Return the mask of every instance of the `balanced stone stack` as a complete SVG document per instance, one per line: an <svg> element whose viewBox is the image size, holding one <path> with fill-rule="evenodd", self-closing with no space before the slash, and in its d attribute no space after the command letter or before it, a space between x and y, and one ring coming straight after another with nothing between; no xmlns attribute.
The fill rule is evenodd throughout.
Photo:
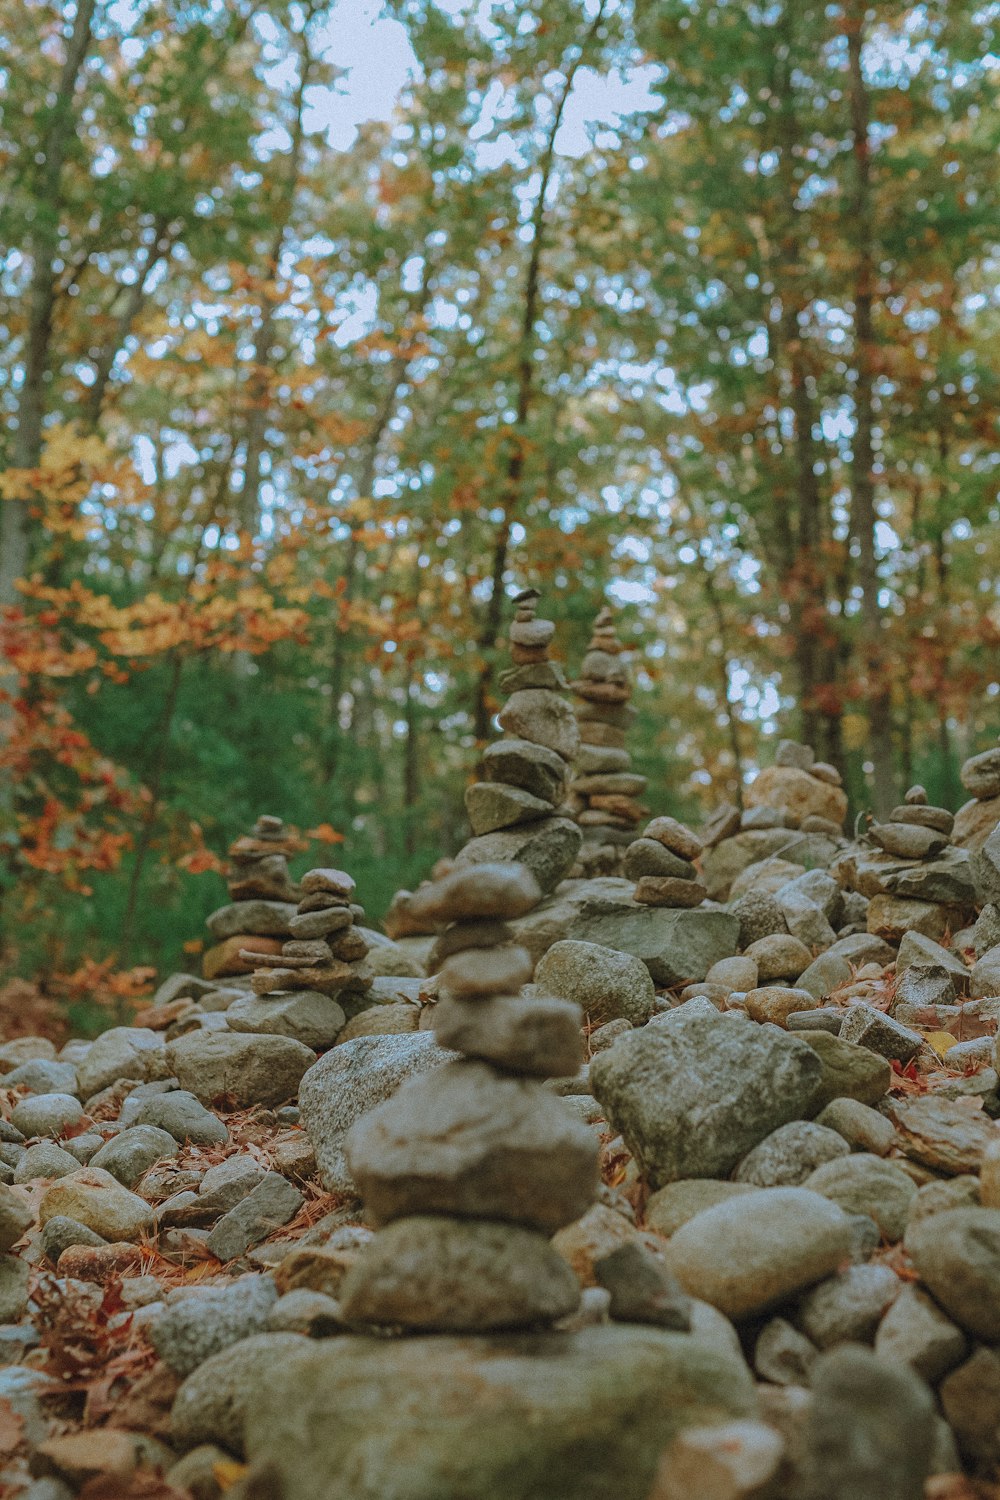
<svg viewBox="0 0 1000 1500"><path fill-rule="evenodd" d="M538 592L529 588L515 597L516 614L509 633L513 666L500 677L500 689L510 695L498 718L505 735L484 752L481 779L467 789L465 801L475 837L460 851L456 862L461 866L509 860L527 865L543 891L550 891L571 869L583 838L574 820L557 815L565 793L569 765L578 750L579 736L573 712L560 692L567 687L560 667L548 658L555 625L536 616ZM408 902L408 921L422 921L419 902Z"/></svg>
<svg viewBox="0 0 1000 1500"><path fill-rule="evenodd" d="M949 931L957 932L971 915L975 902L975 884L969 850L955 848L951 841L954 817L947 809L930 806L924 788L916 785L907 792L903 803L894 808L885 822L872 821L866 835L842 853L832 871L843 887L869 897L867 930L889 941L899 942L908 931L938 941Z"/></svg>
<svg viewBox="0 0 1000 1500"><path fill-rule="evenodd" d="M444 928L440 991L432 1023L438 1042L460 1056L412 1079L352 1127L346 1143L350 1171L380 1232L364 1249L341 1285L341 1313L352 1324L413 1330L467 1332L546 1326L576 1310L580 1294L576 1278L548 1239L590 1206L597 1187L597 1148L594 1135L542 1081L576 1073L582 1059L581 1010L563 999L520 993L532 976L528 951L511 943L507 921L528 913L542 896L537 883L522 864L502 864L460 869L416 893L414 902Z"/></svg>
<svg viewBox="0 0 1000 1500"><path fill-rule="evenodd" d="M640 837L631 844L625 854L624 872L627 877L636 881L634 900L643 905L674 908L691 908L699 906L708 897L706 887L699 881L694 863L702 851L701 841L692 831L672 817L663 816L652 819Z"/></svg>
<svg viewBox="0 0 1000 1500"><path fill-rule="evenodd" d="M372 980L361 965L368 952L368 942L354 926L357 908L351 907L355 881L343 871L318 867L302 876L298 909L288 922L290 936L277 953L259 954L247 949L242 956L246 962L257 964L250 983L254 998L233 1002L225 1016L231 1030L284 1033L316 1048L330 1047L345 1024L348 1010L371 988Z"/></svg>
<svg viewBox="0 0 1000 1500"><path fill-rule="evenodd" d="M789 740L781 740L778 745L774 764L762 770L745 794L745 813L741 823L742 827L767 826L767 820L756 810L763 808L770 812L783 814L784 826L837 836L841 835L848 805L840 773L833 765L817 761L811 747Z"/></svg>
<svg viewBox="0 0 1000 1500"><path fill-rule="evenodd" d="M566 808L583 828L583 847L573 873L585 878L620 874L623 855L646 811L639 800L647 787L647 779L632 770L624 733L636 712L629 702L632 690L624 658L625 647L616 633L612 611L604 606L596 618L578 679L570 685L579 702L575 710L581 738Z"/></svg>
<svg viewBox="0 0 1000 1500"><path fill-rule="evenodd" d="M972 799L964 804L955 817L954 832L954 844L972 851L979 850L1000 822L1000 745L965 760L960 772L962 785Z"/></svg>
<svg viewBox="0 0 1000 1500"><path fill-rule="evenodd" d="M281 940L288 935L299 892L288 871L288 858L298 847L279 818L262 814L250 832L236 840L228 851L231 869L227 882L231 902L214 912L206 921L215 944L203 955L203 975L208 979L249 975L261 955L280 953Z"/></svg>

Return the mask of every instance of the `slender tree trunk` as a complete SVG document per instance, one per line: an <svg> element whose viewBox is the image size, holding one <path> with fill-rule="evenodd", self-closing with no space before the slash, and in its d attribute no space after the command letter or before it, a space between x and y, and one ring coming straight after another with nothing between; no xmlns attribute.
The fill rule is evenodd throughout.
<svg viewBox="0 0 1000 1500"><path fill-rule="evenodd" d="M35 206L36 219L31 240L32 271L27 296L27 318L22 383L18 404L17 427L12 447L12 466L21 469L36 468L41 454L43 423L47 404L52 324L57 295L57 270L64 161L75 130L73 103L91 39L96 0L78 0L74 22L41 150ZM29 509L30 494L0 504L0 607L17 602L16 580L26 573L30 558Z"/></svg>
<svg viewBox="0 0 1000 1500"><path fill-rule="evenodd" d="M896 799L890 683L884 647L875 538L877 518L874 475L874 258L868 91L862 68L866 0L849 0L847 33L851 124L854 160L853 229L855 244L854 298L855 370L854 404L855 428L852 444L852 528L858 544L858 580L861 594L862 652L868 691L869 751L874 770L874 801L876 813L884 817Z"/></svg>
<svg viewBox="0 0 1000 1500"><path fill-rule="evenodd" d="M135 934L135 923L138 899L147 860L151 851L160 805L160 798L168 746L182 678L184 657L175 651L171 659L166 692L154 739L153 757L145 779L149 797L141 823L128 883L126 902L119 939L121 958L127 962L131 955Z"/></svg>
<svg viewBox="0 0 1000 1500"><path fill-rule="evenodd" d="M711 566L698 549L698 554L707 599L716 624L721 650L717 658L719 674L719 697L726 715L729 741L734 763L735 789L736 806L743 808L744 763L739 730L739 722L730 695L731 684L730 669L730 660L726 646L728 627L724 609Z"/></svg>
<svg viewBox="0 0 1000 1500"><path fill-rule="evenodd" d="M404 673L404 714L406 729L404 745L403 784L404 842L406 854L411 855L415 852L418 842L418 830L416 824L416 810L420 795L420 771L417 687L417 674L412 654L407 652Z"/></svg>
<svg viewBox="0 0 1000 1500"><path fill-rule="evenodd" d="M517 357L515 417L509 436L509 447L500 500L502 518L494 539L491 560L491 590L478 642L481 658L474 700L474 730L477 739L484 742L489 733L495 649L500 636L504 598L503 589L512 529L522 492L527 453L528 430L535 391L536 322L541 289L542 256L545 247L546 201L555 163L555 143L570 92L579 69L603 21L606 0L602 1L566 69L541 157L539 186L532 216L532 240L525 274L523 311Z"/></svg>

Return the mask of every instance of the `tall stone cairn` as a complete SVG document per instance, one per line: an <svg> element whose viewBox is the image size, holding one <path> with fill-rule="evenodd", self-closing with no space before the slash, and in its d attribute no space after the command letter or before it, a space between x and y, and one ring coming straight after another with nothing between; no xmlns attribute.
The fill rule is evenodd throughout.
<svg viewBox="0 0 1000 1500"><path fill-rule="evenodd" d="M279 817L261 815L249 833L238 838L228 849L230 872L226 881L231 902L210 915L206 922L215 943L203 954L203 974L210 979L246 975L253 971L257 956L280 952L282 938L288 935L299 892L288 871L288 858L298 847Z"/></svg>
<svg viewBox="0 0 1000 1500"><path fill-rule="evenodd" d="M623 852L648 810L639 800L646 789L648 779L632 771L625 733L636 713L630 702L632 688L624 658L625 648L615 630L613 612L605 605L597 615L578 679L570 684L578 703L575 710L580 732L580 743L566 807L583 829L583 845L575 872L584 877L618 874L621 870Z"/></svg>
<svg viewBox="0 0 1000 1500"><path fill-rule="evenodd" d="M542 893L526 867L509 862L458 869L413 894L420 915L443 927L439 995L432 1022L437 1041L459 1057L411 1080L352 1127L346 1145L349 1168L378 1232L351 1267L341 1287L341 1309L347 1323L413 1331L486 1332L493 1329L543 1327L575 1311L580 1292L574 1273L548 1242L551 1235L580 1216L592 1202L597 1188L597 1146L594 1136L543 1083L544 1078L573 1074L582 1062L581 1010L570 1001L522 991L533 975L529 952L512 942L508 922L532 910Z"/></svg>
<svg viewBox="0 0 1000 1500"><path fill-rule="evenodd" d="M580 744L577 723L570 706L562 695L567 685L560 667L548 657L555 625L537 617L538 591L528 588L515 597L515 617L509 631L512 665L499 679L500 690L509 695L498 717L504 736L485 750L480 779L467 788L465 799L474 837L457 855L458 866L508 861L526 864L544 893L550 890L570 871L583 836L573 820L558 814L565 795L569 767ZM408 919L415 921L414 908L411 900L407 908Z"/></svg>

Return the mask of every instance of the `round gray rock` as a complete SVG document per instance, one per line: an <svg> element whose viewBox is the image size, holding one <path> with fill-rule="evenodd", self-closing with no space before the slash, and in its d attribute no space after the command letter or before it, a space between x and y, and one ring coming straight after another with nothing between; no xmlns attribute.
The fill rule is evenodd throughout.
<svg viewBox="0 0 1000 1500"><path fill-rule="evenodd" d="M552 995L577 1002L595 1026L622 1017L635 1025L641 1025L650 1018L655 1008L655 988L646 965L637 957L591 942L564 940L554 944L537 964L534 983Z"/></svg>

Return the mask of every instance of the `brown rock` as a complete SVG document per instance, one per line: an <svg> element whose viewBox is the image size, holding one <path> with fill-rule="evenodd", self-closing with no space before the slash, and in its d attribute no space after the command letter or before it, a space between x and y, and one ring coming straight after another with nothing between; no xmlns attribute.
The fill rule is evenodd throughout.
<svg viewBox="0 0 1000 1500"><path fill-rule="evenodd" d="M958 1101L927 1095L893 1102L892 1115L898 1128L902 1149L908 1157L936 1171L953 1175L979 1172L984 1149L1000 1140L1000 1128L985 1114Z"/></svg>
<svg viewBox="0 0 1000 1500"><path fill-rule="evenodd" d="M689 908L698 906L708 895L707 888L697 881L668 876L643 876L637 881L634 900L645 905L678 908Z"/></svg>
<svg viewBox="0 0 1000 1500"><path fill-rule="evenodd" d="M204 978L211 979L231 975L251 974L255 966L253 958L243 958L241 953L260 954L280 954L282 946L281 939L274 938L236 935L210 948L203 954L202 967Z"/></svg>
<svg viewBox="0 0 1000 1500"><path fill-rule="evenodd" d="M799 824L805 816L814 815L826 818L842 827L847 811L847 796L839 786L834 786L810 773L794 767L771 766L762 770L745 794L746 807L766 806L784 809Z"/></svg>
<svg viewBox="0 0 1000 1500"><path fill-rule="evenodd" d="M955 817L952 838L953 844L975 851L981 848L990 834L1000 821L1000 795L984 800L972 800L963 805Z"/></svg>
<svg viewBox="0 0 1000 1500"><path fill-rule="evenodd" d="M703 847L702 840L678 820L668 816L660 816L651 820L643 831L643 836L657 840L672 852L689 861L693 861L701 854Z"/></svg>
<svg viewBox="0 0 1000 1500"><path fill-rule="evenodd" d="M594 1203L583 1216L558 1231L552 1239L552 1246L568 1263L582 1286L594 1287L598 1284L594 1264L633 1239L648 1239L627 1218L601 1203Z"/></svg>

